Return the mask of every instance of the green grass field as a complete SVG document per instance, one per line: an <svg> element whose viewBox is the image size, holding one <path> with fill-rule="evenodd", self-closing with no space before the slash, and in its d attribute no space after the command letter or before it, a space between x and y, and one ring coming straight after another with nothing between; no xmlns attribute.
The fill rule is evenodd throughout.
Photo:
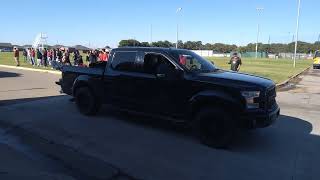
<svg viewBox="0 0 320 180"><path fill-rule="evenodd" d="M243 58L242 61L242 65L240 71L241 72L252 74L265 77L272 79L275 83L280 83L288 79L294 75L298 73L311 66L313 62L312 60L297 60L296 67L297 68L293 68L293 60L289 59L261 59L247 58ZM229 58L206 58L212 61L220 68L228 70L230 69L230 65L226 63L230 62L229 61Z"/></svg>
<svg viewBox="0 0 320 180"><path fill-rule="evenodd" d="M0 64L5 65L15 66L16 64L13 57L13 52L0 52ZM24 61L24 56L23 58L22 52L20 52L20 56L19 58L20 62L20 66L22 67L26 67L40 69L51 69L51 67L41 67L33 66L29 63Z"/></svg>
<svg viewBox="0 0 320 180"><path fill-rule="evenodd" d="M306 68L311 66L313 62L312 60L298 60L297 63L296 68L293 68L293 61L288 59L277 59L279 60L271 59L259 59L247 58L243 58L242 63L243 63L240 71L246 73L252 74L269 78L276 82L276 83L280 83L286 80L292 76L300 72ZM13 53L7 52L0 52L0 64L6 65L10 65L15 66L15 63L13 59ZM230 66L228 63L229 58L206 58L212 61L220 68L224 69L229 70ZM24 62L22 54L20 56L21 67L32 67L32 65ZM44 67L35 67L42 69L50 69L50 67L46 68Z"/></svg>

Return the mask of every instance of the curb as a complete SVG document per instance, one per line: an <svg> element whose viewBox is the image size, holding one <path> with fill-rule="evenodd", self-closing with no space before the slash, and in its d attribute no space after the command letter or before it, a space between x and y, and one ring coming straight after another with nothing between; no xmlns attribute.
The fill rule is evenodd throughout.
<svg viewBox="0 0 320 180"><path fill-rule="evenodd" d="M17 69L31 71L37 72L48 73L54 74L61 75L61 72L59 71L48 70L38 69L23 67L19 67L7 65L0 65L0 67L15 69Z"/></svg>
<svg viewBox="0 0 320 180"><path fill-rule="evenodd" d="M308 71L311 67L309 67L300 72L292 76L288 79L283 82L276 84L276 88L278 89L282 88L288 84L288 83L302 74Z"/></svg>

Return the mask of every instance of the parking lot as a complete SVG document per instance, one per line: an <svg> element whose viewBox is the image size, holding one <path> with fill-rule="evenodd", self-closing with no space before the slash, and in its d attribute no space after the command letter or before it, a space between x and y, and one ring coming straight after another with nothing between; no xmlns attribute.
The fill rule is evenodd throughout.
<svg viewBox="0 0 320 180"><path fill-rule="evenodd" d="M289 90L278 93L278 99L281 109L281 115L277 122L271 127L247 132L239 132L235 141L229 150L218 150L209 148L201 144L183 128L158 119L154 119L112 110L105 106L97 117L87 117L79 114L73 102L69 101L70 97L59 94L59 87L53 83L59 79L59 75L0 68L0 124L12 124L21 130L25 129L55 143L64 145L103 161L131 176L140 179L231 179L277 179L281 180L288 179L317 179L320 175L319 169L320 159L319 149L320 143L319 111L320 107L320 71L311 70L306 74L301 76L301 81Z"/></svg>

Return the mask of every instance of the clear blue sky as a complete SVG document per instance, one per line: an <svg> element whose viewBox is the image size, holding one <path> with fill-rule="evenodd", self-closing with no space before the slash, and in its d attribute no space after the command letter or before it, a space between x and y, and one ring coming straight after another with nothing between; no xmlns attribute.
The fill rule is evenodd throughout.
<svg viewBox="0 0 320 180"><path fill-rule="evenodd" d="M265 7L260 17L261 27L261 41L267 43L270 34L271 42L287 43L291 40L295 29L297 10L297 0L161 0L157 1L151 0L80 0L74 1L52 0L27 0L19 0L11 1L7 0L0 3L0 15L1 19L0 42L11 42L17 44L31 44L38 32L47 32L49 44L60 44L71 45L80 44L98 47L108 45L115 47L121 39L135 38L140 41L150 41L150 26L153 25L153 41L164 40L175 41L176 25L178 20L180 25L180 40L198 40L211 43L218 42L241 45L251 42L255 42L258 18L255 7ZM301 11L300 40L311 42L316 41L320 32L319 16L320 0L302 0ZM184 8L179 14L175 13L178 7Z"/></svg>

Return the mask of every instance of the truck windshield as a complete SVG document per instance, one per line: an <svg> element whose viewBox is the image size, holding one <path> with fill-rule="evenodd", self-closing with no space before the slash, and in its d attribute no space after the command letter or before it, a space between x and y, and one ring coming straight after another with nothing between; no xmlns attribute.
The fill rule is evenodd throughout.
<svg viewBox="0 0 320 180"><path fill-rule="evenodd" d="M195 53L191 51L185 50L171 50L170 52L171 54L179 64L189 71L194 72L212 72L216 70L217 68L209 61Z"/></svg>
<svg viewBox="0 0 320 180"><path fill-rule="evenodd" d="M320 51L317 51L315 54L315 58L316 58L320 57Z"/></svg>

